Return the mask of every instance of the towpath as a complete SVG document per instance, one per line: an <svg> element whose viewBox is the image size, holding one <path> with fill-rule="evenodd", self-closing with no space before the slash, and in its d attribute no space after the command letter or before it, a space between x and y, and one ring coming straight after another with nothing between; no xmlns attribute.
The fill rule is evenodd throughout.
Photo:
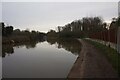
<svg viewBox="0 0 120 80"><path fill-rule="evenodd" d="M116 72L113 68L112 66L103 54L92 45L89 43L83 40L79 39L79 41L80 41L82 45L82 49L79 56L73 66L69 74L68 73L68 78L117 78L118 76Z"/></svg>

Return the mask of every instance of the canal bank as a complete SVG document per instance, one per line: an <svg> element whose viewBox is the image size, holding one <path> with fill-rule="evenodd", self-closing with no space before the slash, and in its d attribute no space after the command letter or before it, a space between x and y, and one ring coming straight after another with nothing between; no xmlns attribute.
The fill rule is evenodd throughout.
<svg viewBox="0 0 120 80"><path fill-rule="evenodd" d="M116 72L112 66L103 54L101 54L101 52L95 48L95 47L84 40L79 39L79 41L80 41L82 45L82 49L79 56L73 66L71 70L68 75L68 78L117 78L118 76L117 72Z"/></svg>

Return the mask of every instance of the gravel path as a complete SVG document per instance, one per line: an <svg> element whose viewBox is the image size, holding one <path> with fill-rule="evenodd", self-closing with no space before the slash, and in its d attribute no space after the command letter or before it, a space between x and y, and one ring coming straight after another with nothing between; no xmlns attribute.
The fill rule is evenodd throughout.
<svg viewBox="0 0 120 80"><path fill-rule="evenodd" d="M118 76L116 72L113 68L112 66L104 56L105 55L103 55L92 45L83 40L79 39L79 41L80 41L82 45L82 49L79 56L73 66L69 74L68 73L68 78L117 78Z"/></svg>

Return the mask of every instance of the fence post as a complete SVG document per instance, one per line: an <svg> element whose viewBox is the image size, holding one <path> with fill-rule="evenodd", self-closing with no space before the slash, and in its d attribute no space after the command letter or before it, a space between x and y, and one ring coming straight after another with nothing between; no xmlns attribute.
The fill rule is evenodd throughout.
<svg viewBox="0 0 120 80"><path fill-rule="evenodd" d="M120 54L120 27L118 27L117 36L117 50Z"/></svg>
<svg viewBox="0 0 120 80"><path fill-rule="evenodd" d="M110 28L108 31L108 45L110 48Z"/></svg>

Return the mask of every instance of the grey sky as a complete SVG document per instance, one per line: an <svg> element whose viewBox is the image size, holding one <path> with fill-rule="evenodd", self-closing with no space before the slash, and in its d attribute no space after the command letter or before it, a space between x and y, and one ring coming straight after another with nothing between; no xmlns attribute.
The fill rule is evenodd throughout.
<svg viewBox="0 0 120 80"><path fill-rule="evenodd" d="M118 2L120 0L0 0L3 2Z"/></svg>
<svg viewBox="0 0 120 80"><path fill-rule="evenodd" d="M29 28L31 30L36 30L44 32L46 32L51 29L55 29L55 27L60 26L62 26L68 23L74 21L72 20L81 19L82 17L91 16L100 16L106 21L110 21L113 17L117 17L118 15L118 3L116 2L70 2L57 2L59 3L51 2L17 2L3 2L2 5L2 20L8 24L12 25L16 28L23 29Z"/></svg>

